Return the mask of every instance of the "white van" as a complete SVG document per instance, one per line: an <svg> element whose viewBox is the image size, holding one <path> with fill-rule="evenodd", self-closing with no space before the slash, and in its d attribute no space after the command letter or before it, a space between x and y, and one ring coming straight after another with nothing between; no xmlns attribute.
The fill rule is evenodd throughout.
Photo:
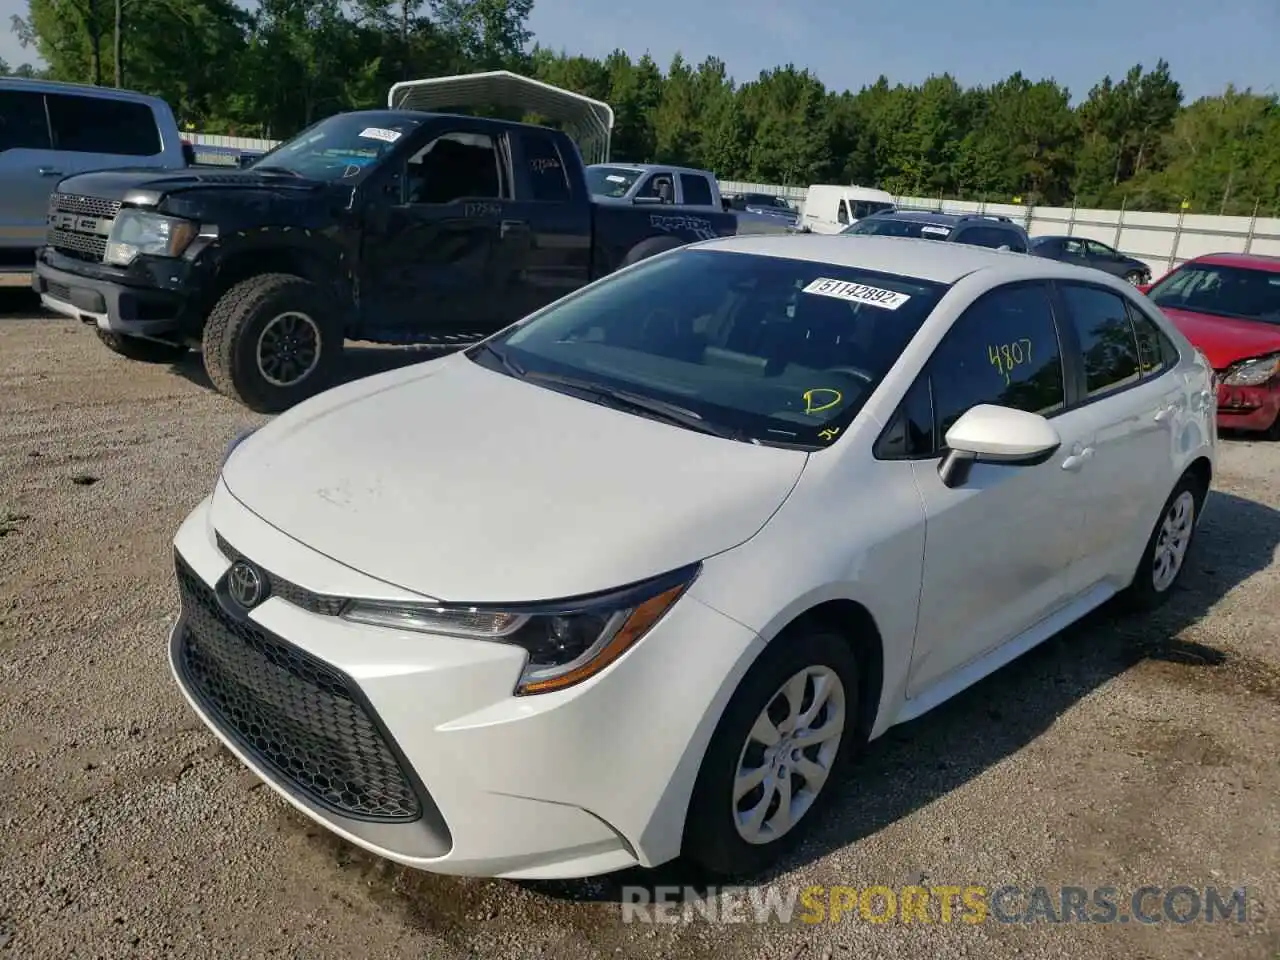
<svg viewBox="0 0 1280 960"><path fill-rule="evenodd" d="M885 191L868 187L816 184L809 186L804 203L801 226L812 232L822 234L835 234L862 218L876 212L893 209L895 205L893 196Z"/></svg>

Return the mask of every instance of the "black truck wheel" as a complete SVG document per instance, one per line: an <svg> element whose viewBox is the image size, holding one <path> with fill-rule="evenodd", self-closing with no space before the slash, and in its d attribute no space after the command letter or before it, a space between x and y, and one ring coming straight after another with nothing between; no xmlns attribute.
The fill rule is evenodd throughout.
<svg viewBox="0 0 1280 960"><path fill-rule="evenodd" d="M173 363L182 359L188 352L188 348L183 345L166 343L128 336L95 328L98 337L107 348L120 355L132 360L149 363Z"/></svg>
<svg viewBox="0 0 1280 960"><path fill-rule="evenodd" d="M343 348L343 331L331 297L311 281L287 274L263 274L241 281L222 294L207 318L203 335L204 366L217 390L258 413L278 413L327 388L337 367Z"/></svg>

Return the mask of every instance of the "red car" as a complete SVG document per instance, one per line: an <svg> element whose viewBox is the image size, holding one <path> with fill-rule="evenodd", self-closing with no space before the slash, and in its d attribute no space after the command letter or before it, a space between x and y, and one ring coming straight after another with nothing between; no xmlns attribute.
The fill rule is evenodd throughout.
<svg viewBox="0 0 1280 960"><path fill-rule="evenodd" d="M1155 283L1139 287L1208 359L1216 372L1218 387L1218 424L1220 428L1264 433L1269 439L1280 439L1280 257L1244 254L1210 254L1187 261Z"/></svg>

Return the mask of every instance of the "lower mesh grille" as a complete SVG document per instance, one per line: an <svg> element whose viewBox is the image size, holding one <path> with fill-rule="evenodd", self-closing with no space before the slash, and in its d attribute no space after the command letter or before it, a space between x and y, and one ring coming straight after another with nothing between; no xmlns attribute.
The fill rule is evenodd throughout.
<svg viewBox="0 0 1280 960"><path fill-rule="evenodd" d="M219 726L247 753L313 803L346 817L379 822L409 822L423 816L420 800L388 744L345 676L326 664L250 623L238 620L223 610L215 593L177 557L177 575L182 599L184 628L177 639L177 664L184 683Z"/></svg>

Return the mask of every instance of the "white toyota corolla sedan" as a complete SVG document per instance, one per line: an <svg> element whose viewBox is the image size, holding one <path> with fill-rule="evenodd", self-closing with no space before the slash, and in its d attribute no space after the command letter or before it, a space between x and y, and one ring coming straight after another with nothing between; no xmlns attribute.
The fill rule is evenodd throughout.
<svg viewBox="0 0 1280 960"><path fill-rule="evenodd" d="M182 610L169 644L174 677L195 710L237 756L299 810L359 846L412 867L448 874L563 879L686 857L717 873L752 874L809 828L849 759L870 739L931 709L1118 594L1139 608L1160 603L1178 580L1211 483L1216 439L1211 368L1175 327L1127 283L1051 260L923 239L798 236L717 239L658 255L575 292L467 351L347 384L304 402L230 448L213 492L184 522L174 541Z"/></svg>

